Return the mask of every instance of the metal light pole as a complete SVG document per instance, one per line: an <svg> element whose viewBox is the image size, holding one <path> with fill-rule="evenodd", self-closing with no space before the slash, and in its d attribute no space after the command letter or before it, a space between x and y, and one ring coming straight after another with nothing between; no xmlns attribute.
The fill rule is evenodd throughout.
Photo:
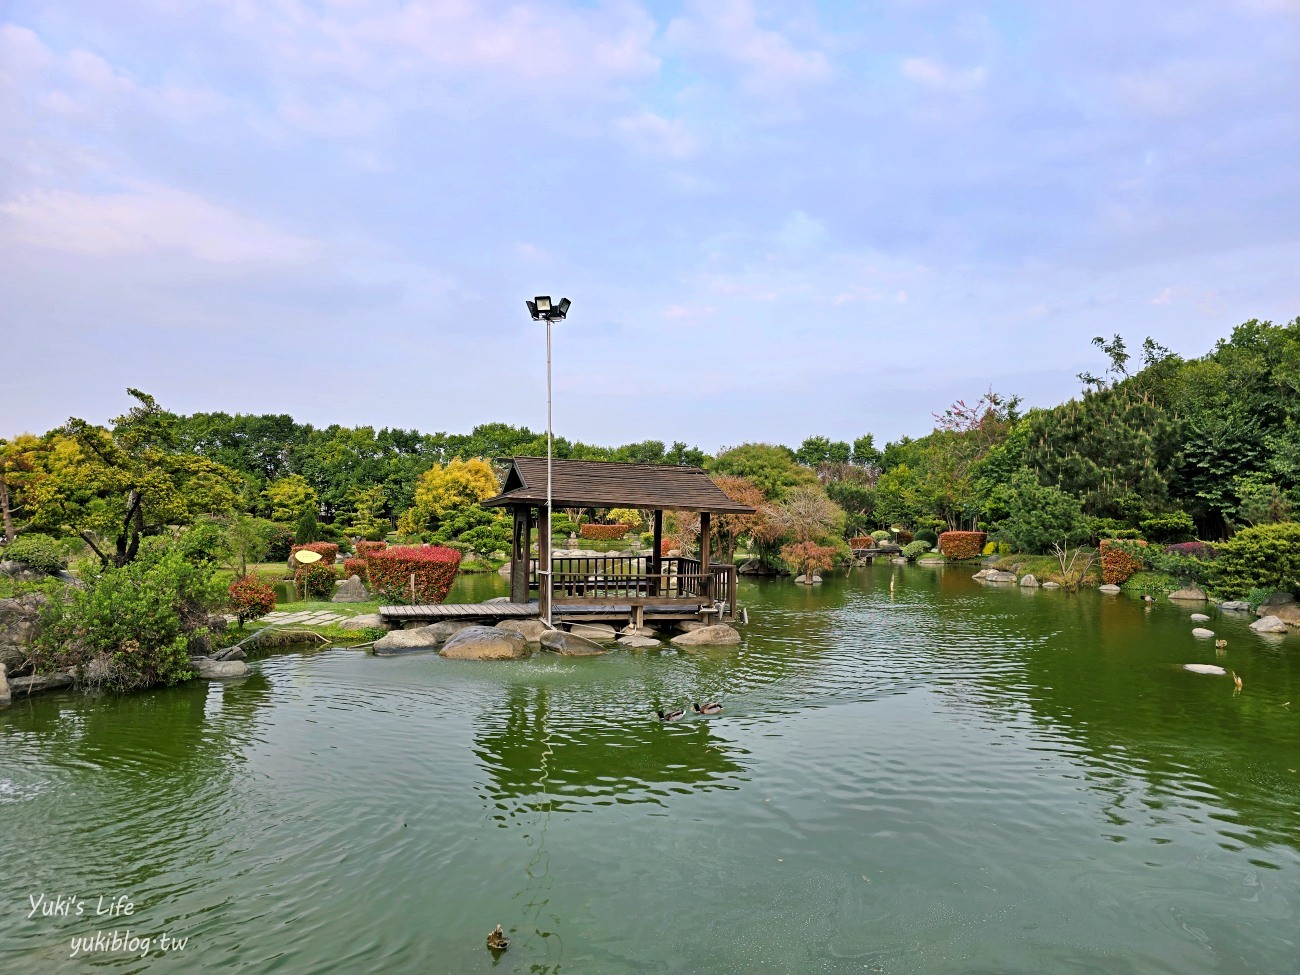
<svg viewBox="0 0 1300 975"><path fill-rule="evenodd" d="M547 417L547 473L546 522L545 526L548 557L545 570L539 565L538 574L545 577L548 595L546 602L546 626L553 629L551 602L551 566L553 558L550 552L550 541L552 509L552 471L553 449L551 357L551 325L553 321L564 321L572 302L565 297L553 305L550 296L538 296L534 300L525 302L534 321L546 321Z"/></svg>

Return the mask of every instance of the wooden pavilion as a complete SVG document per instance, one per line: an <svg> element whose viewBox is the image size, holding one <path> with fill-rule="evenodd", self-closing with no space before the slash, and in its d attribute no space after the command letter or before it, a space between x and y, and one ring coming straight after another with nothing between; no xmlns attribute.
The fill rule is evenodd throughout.
<svg viewBox="0 0 1300 975"><path fill-rule="evenodd" d="M513 457L501 494L482 502L485 507L509 507L513 514L510 604L536 604L539 615L573 620L623 617L640 626L648 613L656 619L735 619L737 567L710 561L710 517L715 514L753 514L755 509L729 499L701 468L557 459L552 460L550 508L547 504L547 459L543 457ZM632 508L653 511L653 545L650 555L569 556L551 551L550 517L552 508ZM663 515L665 511L699 512L701 522L699 559L662 556ZM534 530L537 535L538 557L531 556Z"/></svg>

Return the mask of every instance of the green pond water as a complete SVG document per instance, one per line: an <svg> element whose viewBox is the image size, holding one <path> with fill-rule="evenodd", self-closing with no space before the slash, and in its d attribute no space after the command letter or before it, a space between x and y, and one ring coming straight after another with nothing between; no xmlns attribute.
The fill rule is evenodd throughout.
<svg viewBox="0 0 1300 975"><path fill-rule="evenodd" d="M382 659L345 648L263 657L247 679L122 697L44 696L0 713L0 972L513 973L1291 973L1300 965L1300 636L1265 639L1248 631L1248 618L1209 612L1226 654L1191 636L1190 608L1107 596L983 587L963 568L871 566L810 590L777 580L741 584L752 618L740 648L616 652L601 658L475 663L420 656ZM651 709L718 697L722 715L661 726ZM26 917L38 895L73 898L72 915ZM1182 663L1220 663L1241 675L1245 687L1181 670ZM484 598L505 586L499 576L466 579L452 598ZM499 921L513 943L495 962L483 939ZM134 904L133 915L96 915L122 894ZM153 940L113 952L111 933ZM91 953L70 957L77 938L89 938ZM162 933L186 945L162 952Z"/></svg>

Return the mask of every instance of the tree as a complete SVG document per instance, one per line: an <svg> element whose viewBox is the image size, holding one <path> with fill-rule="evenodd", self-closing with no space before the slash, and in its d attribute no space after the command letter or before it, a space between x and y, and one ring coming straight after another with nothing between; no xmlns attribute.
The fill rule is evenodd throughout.
<svg viewBox="0 0 1300 975"><path fill-rule="evenodd" d="M845 516L843 511L817 487L797 487L788 492L784 500L774 507L772 518L785 536L795 543L815 542L822 543L831 539L839 539L843 530Z"/></svg>
<svg viewBox="0 0 1300 975"><path fill-rule="evenodd" d="M304 477L298 474L292 474L270 483L264 492L272 520L283 522L293 522L299 519L307 509L315 511L319 504L319 496Z"/></svg>
<svg viewBox="0 0 1300 975"><path fill-rule="evenodd" d="M807 467L817 468L821 465L838 463L848 464L852 456L852 449L848 443L841 441L834 441L822 436L813 436L806 439L795 454L796 460Z"/></svg>
<svg viewBox="0 0 1300 975"><path fill-rule="evenodd" d="M42 458L46 451L45 443L31 434L21 434L9 440L0 440L0 519L6 544L12 542L16 536L15 515L20 516L24 508L27 494L33 482L39 478Z"/></svg>
<svg viewBox="0 0 1300 975"><path fill-rule="evenodd" d="M479 542L499 549L502 535L508 539L508 529L503 528L504 516L502 512L483 509L479 503L499 492L499 482L490 464L480 457L465 461L455 457L445 465L436 465L419 477L416 485L414 504L399 520L399 529L408 533L433 531L436 540L449 541L475 528L487 528L490 534Z"/></svg>
<svg viewBox="0 0 1300 975"><path fill-rule="evenodd" d="M1041 485L1032 472L1022 469L1015 474L1009 483L999 486L990 500L990 511L1001 515L996 525L996 533L1009 542L1020 552L1036 554L1046 553L1055 543L1067 545L1081 540L1087 533L1080 505L1077 499L1055 487Z"/></svg>
<svg viewBox="0 0 1300 975"><path fill-rule="evenodd" d="M203 515L220 516L234 511L244 479L236 472L204 457L175 452L175 416L161 409L152 397L136 389L127 390L138 404L115 421L112 432L73 417L52 439L46 473L32 489L32 523L44 529L79 535L105 565L123 566L136 558L143 536L160 533L168 525L189 525Z"/></svg>
<svg viewBox="0 0 1300 975"><path fill-rule="evenodd" d="M796 464L794 452L787 447L760 443L750 443L723 451L709 465L711 473L731 475L745 478L760 488L767 499L776 500L793 488L816 484L815 473Z"/></svg>

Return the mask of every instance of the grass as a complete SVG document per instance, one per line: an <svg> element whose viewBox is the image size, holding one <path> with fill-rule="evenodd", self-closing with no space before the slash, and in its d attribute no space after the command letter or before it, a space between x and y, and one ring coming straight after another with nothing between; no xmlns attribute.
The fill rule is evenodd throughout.
<svg viewBox="0 0 1300 975"><path fill-rule="evenodd" d="M1121 585L1121 589L1126 592L1137 595L1146 594L1158 595L1174 591L1181 587L1178 579L1165 573L1156 571L1138 571Z"/></svg>
<svg viewBox="0 0 1300 975"><path fill-rule="evenodd" d="M356 603L337 603L329 601L313 600L282 603L277 603L276 611L291 612L330 612L342 616L352 616L376 613L381 603L377 601L371 601Z"/></svg>
<svg viewBox="0 0 1300 975"><path fill-rule="evenodd" d="M1012 571L1019 575L1033 574L1040 583L1053 582L1064 585L1066 580L1061 572L1060 565L1055 555L1032 555L1017 553L1001 557L992 567L1001 571ZM1084 585L1100 585L1102 580L1100 564L1095 561L1084 579Z"/></svg>

